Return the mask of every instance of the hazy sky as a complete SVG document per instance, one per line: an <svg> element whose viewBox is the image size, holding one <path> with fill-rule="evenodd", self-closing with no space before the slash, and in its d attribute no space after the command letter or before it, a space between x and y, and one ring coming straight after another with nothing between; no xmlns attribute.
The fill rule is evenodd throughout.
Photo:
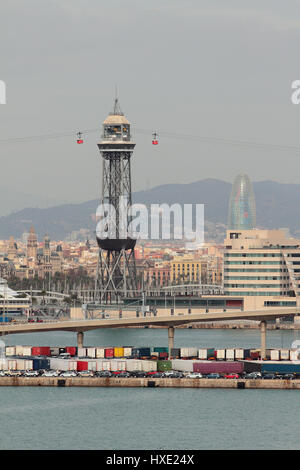
<svg viewBox="0 0 300 470"><path fill-rule="evenodd" d="M28 143L0 143L1 161L1 188L16 191L16 207L22 205L22 192L50 202L83 201L95 198L100 194L101 174L100 157L96 144L99 139L101 124L112 107L115 85L118 85L121 108L136 129L149 129L149 134L133 133L137 144L132 161L133 189L137 190L167 183L196 181L205 178L216 178L231 181L240 172L247 172L252 180L272 179L281 182L300 183L300 153L287 150L258 148L165 137L162 133L169 132L216 138L300 146L300 107L291 103L291 82L300 78L299 56L300 52L300 1L253 0L249 1L201 0L2 0L0 10L0 78L7 84L7 105L0 105L0 139L74 131L74 136ZM75 145L75 134L78 129L93 129L98 127L99 133L88 134L84 145ZM161 133L159 147L151 146L151 130Z"/></svg>

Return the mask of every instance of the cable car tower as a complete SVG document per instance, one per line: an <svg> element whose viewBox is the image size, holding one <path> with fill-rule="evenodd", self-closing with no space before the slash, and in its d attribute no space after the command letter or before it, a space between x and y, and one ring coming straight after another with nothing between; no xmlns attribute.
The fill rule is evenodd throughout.
<svg viewBox="0 0 300 470"><path fill-rule="evenodd" d="M108 220L105 237L97 232L97 241L99 248L99 255L95 289L95 299L101 303L117 302L127 296L134 296L137 289L137 280L134 251L136 240L128 236L127 232L129 221L128 208L132 205L131 188L131 158L135 145L131 139L130 124L122 112L116 96L114 104L113 112L109 114L103 123L103 130L102 139L98 146L102 159L103 168L102 177L102 193L101 204L109 204L112 208L114 219L106 212ZM113 228L113 237L111 235Z"/></svg>

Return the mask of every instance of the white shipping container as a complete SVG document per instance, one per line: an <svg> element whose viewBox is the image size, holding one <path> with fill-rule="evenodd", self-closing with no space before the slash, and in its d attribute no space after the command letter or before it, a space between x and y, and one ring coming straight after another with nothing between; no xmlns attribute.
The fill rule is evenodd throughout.
<svg viewBox="0 0 300 470"><path fill-rule="evenodd" d="M198 352L197 348L193 347L189 347L191 348L188 348L188 357L196 357L198 356Z"/></svg>
<svg viewBox="0 0 300 470"><path fill-rule="evenodd" d="M23 346L23 356L31 356L32 347L30 346Z"/></svg>
<svg viewBox="0 0 300 470"><path fill-rule="evenodd" d="M198 358L204 360L208 359L207 358L207 349L199 349L198 352Z"/></svg>
<svg viewBox="0 0 300 470"><path fill-rule="evenodd" d="M15 346L16 356L23 356L23 346L21 345L17 345Z"/></svg>
<svg viewBox="0 0 300 470"><path fill-rule="evenodd" d="M146 360L142 361L142 371L147 372L157 371L157 362L155 361L149 361Z"/></svg>
<svg viewBox="0 0 300 470"><path fill-rule="evenodd" d="M242 349L235 349L235 358L239 360L245 359L244 358L244 350Z"/></svg>
<svg viewBox="0 0 300 470"><path fill-rule="evenodd" d="M88 370L91 371L97 371L97 362L95 361L88 361Z"/></svg>
<svg viewBox="0 0 300 470"><path fill-rule="evenodd" d="M7 346L6 349L6 356L15 356L15 354L16 348L13 346Z"/></svg>
<svg viewBox="0 0 300 470"><path fill-rule="evenodd" d="M126 370L129 371L142 371L142 362L144 361L138 360L127 360L126 363Z"/></svg>
<svg viewBox="0 0 300 470"><path fill-rule="evenodd" d="M25 365L25 360L21 359L19 359L15 362L17 362L16 368L21 371L22 370L26 370Z"/></svg>
<svg viewBox="0 0 300 470"><path fill-rule="evenodd" d="M117 360L112 360L111 363L111 371L115 371L126 370L126 362L124 359L123 361Z"/></svg>
<svg viewBox="0 0 300 470"><path fill-rule="evenodd" d="M185 360L175 359L171 361L172 363L172 368L173 370L189 372L193 372L193 365L195 361L191 360Z"/></svg>
<svg viewBox="0 0 300 470"><path fill-rule="evenodd" d="M74 361L72 360L68 362L68 370L71 371L77 371L77 361Z"/></svg>
<svg viewBox="0 0 300 470"><path fill-rule="evenodd" d="M233 349L226 349L226 360L230 360L234 361L235 357L235 350Z"/></svg>
<svg viewBox="0 0 300 470"><path fill-rule="evenodd" d="M184 358L185 357L189 357L189 348L180 348L180 357Z"/></svg>
<svg viewBox="0 0 300 470"><path fill-rule="evenodd" d="M1 361L0 359L0 370L8 370L8 361L6 359L2 359Z"/></svg>
<svg viewBox="0 0 300 470"><path fill-rule="evenodd" d="M290 358L290 354L288 349L281 349L280 354L280 359L283 360L289 360Z"/></svg>
<svg viewBox="0 0 300 470"><path fill-rule="evenodd" d="M25 366L24 364L25 370L33 370L33 361L31 360L24 360Z"/></svg>
<svg viewBox="0 0 300 470"><path fill-rule="evenodd" d="M87 356L87 352L86 348L78 348L78 357L85 357Z"/></svg>
<svg viewBox="0 0 300 470"><path fill-rule="evenodd" d="M105 358L105 349L103 348L96 348L96 358Z"/></svg>
<svg viewBox="0 0 300 470"><path fill-rule="evenodd" d="M297 361L300 359L299 355L300 356L299 352L297 351L299 350L290 350L290 360L293 361Z"/></svg>
<svg viewBox="0 0 300 470"><path fill-rule="evenodd" d="M225 360L225 349L217 349L216 352L216 358L219 360Z"/></svg>
<svg viewBox="0 0 300 470"><path fill-rule="evenodd" d="M110 371L111 369L111 365L110 361L102 361L102 370L103 370L106 371L104 370Z"/></svg>
<svg viewBox="0 0 300 470"><path fill-rule="evenodd" d="M130 347L124 347L124 357L131 357L132 353L132 348Z"/></svg>
<svg viewBox="0 0 300 470"><path fill-rule="evenodd" d="M8 360L8 370L17 370L17 361L15 360Z"/></svg>
<svg viewBox="0 0 300 470"><path fill-rule="evenodd" d="M96 356L96 348L87 348L87 357L91 358L95 358Z"/></svg>
<svg viewBox="0 0 300 470"><path fill-rule="evenodd" d="M55 358L50 358L50 369L53 370L68 371L69 369L69 361L65 359Z"/></svg>
<svg viewBox="0 0 300 470"><path fill-rule="evenodd" d="M279 361L280 359L280 351L276 349L274 349L270 351L270 359L274 361Z"/></svg>

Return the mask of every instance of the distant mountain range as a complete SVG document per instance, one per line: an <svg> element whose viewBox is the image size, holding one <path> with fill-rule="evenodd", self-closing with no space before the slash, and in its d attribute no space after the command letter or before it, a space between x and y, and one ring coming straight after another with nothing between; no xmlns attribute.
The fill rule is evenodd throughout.
<svg viewBox="0 0 300 470"><path fill-rule="evenodd" d="M95 214L99 199L77 204L66 204L43 209L39 208L29 208L18 211L6 216L0 217L0 239L6 239L11 235L19 239L33 225L40 239L47 233L53 240L62 240L69 237L71 233L83 229L89 231L92 237L96 227ZM169 184L158 186L146 191L139 191L133 194L133 202L146 204L155 203L165 203L169 204L178 203L205 203L205 221L214 224L223 224L223 230L227 220L228 205L231 189L231 184L220 180L212 179L206 179L190 184ZM292 234L300 237L300 184L286 184L269 181L253 183L256 201L257 219L257 226L268 228L289 228Z"/></svg>
<svg viewBox="0 0 300 470"><path fill-rule="evenodd" d="M42 208L51 207L59 204L62 202L52 197L48 197L48 195L43 195L39 198L35 195L18 191L18 190L7 187L1 185L0 192L0 216L8 215L14 211L18 211L23 209L25 207L37 207Z"/></svg>

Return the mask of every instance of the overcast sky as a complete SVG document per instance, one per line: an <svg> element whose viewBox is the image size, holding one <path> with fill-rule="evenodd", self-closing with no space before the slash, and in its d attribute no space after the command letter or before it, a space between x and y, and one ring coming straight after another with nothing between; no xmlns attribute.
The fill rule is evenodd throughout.
<svg viewBox="0 0 300 470"><path fill-rule="evenodd" d="M288 1L162 0L2 0L0 10L0 78L7 84L7 105L0 105L0 139L73 131L75 136L27 143L0 143L2 190L16 191L16 207L22 206L22 193L31 194L38 200L51 202L83 201L99 197L101 181L101 161L96 144L99 139L102 122L112 108L115 86L118 85L121 108L133 125L133 135L137 144L132 161L133 191L166 183L191 182L206 178L217 178L232 182L237 173L246 172L253 181L269 179L282 182L300 183L300 153L287 150L215 143L166 137L165 132L233 140L300 146L300 107L291 103L291 82L300 78L300 1ZM76 130L98 128L99 132L86 135L84 146L74 144ZM159 147L151 146L151 133L154 129L161 134ZM134 128L150 130L148 134L134 132Z"/></svg>

